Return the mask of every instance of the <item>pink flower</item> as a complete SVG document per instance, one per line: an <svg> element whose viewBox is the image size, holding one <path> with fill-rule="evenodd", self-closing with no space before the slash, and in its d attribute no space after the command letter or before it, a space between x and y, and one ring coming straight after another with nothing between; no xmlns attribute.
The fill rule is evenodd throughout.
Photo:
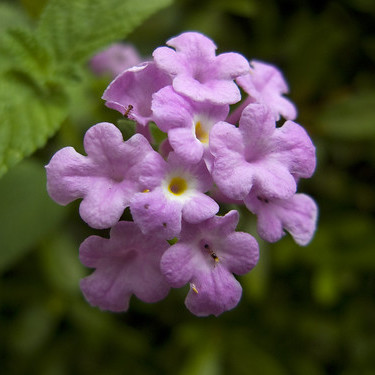
<svg viewBox="0 0 375 375"><path fill-rule="evenodd" d="M198 102L182 96L176 93L170 85L158 91L153 97L152 106L154 120L157 126L163 131L168 133L168 138L169 142L176 154L189 163L198 163L203 158L208 165L211 156L209 150L209 134L211 129L216 122L223 120L227 117L229 110L229 105L216 105L208 102L206 103Z"/></svg>
<svg viewBox="0 0 375 375"><path fill-rule="evenodd" d="M131 200L135 193L142 191L144 188L140 179L141 166L143 163L150 164L159 156L152 148L146 139L138 133L124 143L120 130L110 123L100 123L87 130L84 140L84 146L87 156L80 155L71 147L66 147L57 152L46 167L47 175L47 189L49 194L57 203L65 205L79 198L83 198L80 207L80 214L83 220L88 223L91 227L99 229L110 227L117 223L125 208L129 206Z"/></svg>
<svg viewBox="0 0 375 375"><path fill-rule="evenodd" d="M281 127L277 129L272 112L265 105L253 103L247 106L242 114L238 128L228 123L222 122L217 123L211 131L210 142L210 150L214 157L214 165L212 174L215 182L224 195L232 199L243 200L254 187L263 196L281 199L289 199L296 191L296 183L295 178L307 178L311 176L315 168L315 148L305 130L299 125L289 120Z"/></svg>
<svg viewBox="0 0 375 375"><path fill-rule="evenodd" d="M91 69L94 73L98 75L102 75L108 73L114 78L119 74L125 70L139 64L142 60L137 51L132 45L123 43L116 43L111 45L104 50L96 54L90 61L90 65Z"/></svg>
<svg viewBox="0 0 375 375"><path fill-rule="evenodd" d="M151 107L152 95L159 90L167 85L171 84L171 80L169 76L158 68L153 62L146 62L124 71L112 81L105 91L102 97L106 102L105 105L110 108L114 109L141 125L146 126L149 122L153 120Z"/></svg>
<svg viewBox="0 0 375 375"><path fill-rule="evenodd" d="M90 236L80 245L80 260L84 265L96 269L91 275L81 280L80 286L85 297L91 305L96 306L103 310L118 312L128 310L129 301L132 294L144 302L151 303L156 302L166 297L170 288L160 270L160 258L169 246L168 242L154 237L142 234L134 222L120 222L110 231L110 240L97 236Z"/></svg>
<svg viewBox="0 0 375 375"><path fill-rule="evenodd" d="M185 163L173 152L169 154L167 163L161 157L157 165L144 166L142 173L142 180L147 187L145 177L148 176L152 181L152 185L143 192L135 195L130 205L130 208L133 219L140 227L144 233L155 233L156 236L160 236L169 239L179 236L181 229L181 220L183 219L190 223L197 223L214 216L219 211L219 206L212 198L205 194L212 186L212 179L203 161L194 165Z"/></svg>
<svg viewBox="0 0 375 375"><path fill-rule="evenodd" d="M228 119L228 122L235 124L239 119L244 108L251 103L260 103L267 106L273 114L277 122L280 118L280 115L289 120L294 120L297 116L297 110L294 104L282 95L289 92L288 86L281 72L273 65L258 61L252 60L250 63L251 71L247 74L236 79L237 84L249 95L239 107L232 113Z"/></svg>
<svg viewBox="0 0 375 375"><path fill-rule="evenodd" d="M242 55L235 53L224 53L216 56L215 52L216 48L215 44L207 37L197 32L186 32L168 41L167 45L174 48L160 47L155 50L153 54L154 60L158 68L168 73L173 80L173 87L175 91L190 98L195 101L200 102L207 101L214 104L233 104L239 101L241 97L240 92L234 80L240 76L247 74L250 70L249 63Z"/></svg>
<svg viewBox="0 0 375 375"><path fill-rule="evenodd" d="M307 245L311 240L315 232L318 210L316 203L312 198L305 194L295 194L291 197L287 199L268 198L254 191L245 198L245 205L250 211L257 215L258 220L257 225L257 230L261 238L269 242L275 242L281 239L285 234L284 229L291 234L297 244L302 245Z"/></svg>
<svg viewBox="0 0 375 375"><path fill-rule="evenodd" d="M259 257L258 244L250 234L235 231L239 218L238 211L231 211L224 216L216 216L198 224L183 223L180 240L165 252L161 260L161 270L172 287L179 288L190 282L190 290L185 301L187 307L194 315L205 316L212 314L217 316L224 312L233 308L238 304L242 294L242 289L239 282L234 278L233 273L240 275L247 273L256 265Z"/></svg>

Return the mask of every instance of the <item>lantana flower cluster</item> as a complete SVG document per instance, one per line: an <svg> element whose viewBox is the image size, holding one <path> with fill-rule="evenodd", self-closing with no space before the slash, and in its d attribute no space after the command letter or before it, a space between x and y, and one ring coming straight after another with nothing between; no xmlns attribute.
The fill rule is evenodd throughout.
<svg viewBox="0 0 375 375"><path fill-rule="evenodd" d="M235 230L240 219L238 210L223 212L227 203L245 207L257 217L257 230L260 237L269 242L279 241L288 231L298 244L307 245L311 239L316 227L317 207L312 198L296 191L299 179L311 177L316 166L315 148L304 128L294 121L297 115L296 106L285 97L288 87L280 71L272 65L258 61L249 61L238 53L216 54L216 47L212 40L197 32L186 32L168 41L166 46L157 48L149 61L139 63L118 73L118 66L111 61L112 52L95 60L114 69L116 77L102 95L106 106L118 111L124 116L136 122L136 134L124 141L121 131L113 124L105 122L91 126L84 138L85 155L81 155L71 147L66 147L57 152L46 167L48 193L57 203L64 205L81 198L79 209L81 218L92 228L101 229L111 228L109 238L92 235L81 244L79 254L81 263L96 270L80 282L81 290L89 303L102 309L118 312L127 311L132 294L144 302L156 302L166 297L170 289L189 286L185 306L196 316L218 315L235 307L241 298L242 288L235 275L244 275L253 269L259 259L259 245L251 234ZM165 134L165 140L156 146L148 127L153 123ZM121 219L126 208L131 212L132 221Z"/></svg>

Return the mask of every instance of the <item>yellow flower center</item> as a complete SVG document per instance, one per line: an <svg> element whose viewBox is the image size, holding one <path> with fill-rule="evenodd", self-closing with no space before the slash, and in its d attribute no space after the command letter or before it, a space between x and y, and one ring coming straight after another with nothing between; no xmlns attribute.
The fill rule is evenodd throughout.
<svg viewBox="0 0 375 375"><path fill-rule="evenodd" d="M179 196L177 195L181 195L187 190L188 186L187 183L184 178L178 177L174 177L170 182L168 188L169 191L173 194Z"/></svg>
<svg viewBox="0 0 375 375"><path fill-rule="evenodd" d="M209 137L208 133L205 131L200 121L197 121L195 127L195 134L197 139L202 143L208 143Z"/></svg>

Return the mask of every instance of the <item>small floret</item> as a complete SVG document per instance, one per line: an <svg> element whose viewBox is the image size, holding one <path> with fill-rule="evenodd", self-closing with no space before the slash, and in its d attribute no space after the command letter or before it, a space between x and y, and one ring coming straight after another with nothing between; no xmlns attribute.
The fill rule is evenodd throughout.
<svg viewBox="0 0 375 375"><path fill-rule="evenodd" d="M201 34L196 32L186 32L168 41L167 45L171 47L160 47L155 50L153 54L154 60L159 68L169 74L173 81L173 87L175 91L195 101L201 102L205 101L216 104L233 104L237 102L241 99L240 91L234 81L238 77L246 74L251 70L248 61L241 55L237 53L224 53L217 56L215 53L216 47L212 40Z"/></svg>
<svg viewBox="0 0 375 375"><path fill-rule="evenodd" d="M259 235L265 240L269 242L275 242L281 239L285 234L284 229L291 234L296 243L303 246L307 245L311 240L315 232L317 219L318 209L314 200L306 194L294 194L291 198L285 199L267 198L254 191L247 196L244 202L247 208L252 212L257 215L257 230Z"/></svg>
<svg viewBox="0 0 375 375"><path fill-rule="evenodd" d="M315 153L315 148L305 130L295 122L288 121L280 128L276 127L274 116L267 106L253 103L247 106L242 114L238 128L226 122L218 122L211 131L210 142L210 150L214 157L214 165L212 174L215 182L224 195L232 199L243 200L254 187L264 196L281 199L289 199L296 191L296 178L309 178L314 171L316 162Z"/></svg>
<svg viewBox="0 0 375 375"><path fill-rule="evenodd" d="M202 161L196 164L187 164L173 152L169 154L167 162L163 161L161 168L157 171L153 168L148 168L144 166L142 174L154 178L153 182L156 186L147 193L139 193L135 195L130 205L133 220L138 224L144 233L155 233L156 236L160 236L169 239L179 236L181 229L181 220L183 219L191 223L197 223L214 216L219 211L219 206L212 198L205 194L211 187L213 182L204 162Z"/></svg>
<svg viewBox="0 0 375 375"><path fill-rule="evenodd" d="M179 288L189 283L191 288L186 298L185 303L188 309L197 316L206 316L212 314L217 316L224 312L233 308L237 305L241 297L242 289L233 274L241 275L250 271L257 263L259 256L258 242L249 234L235 231L239 217L238 212L233 210L223 216L216 216L198 224L192 224L184 222L179 241L165 252L161 260L161 269L170 285L175 288Z"/></svg>
<svg viewBox="0 0 375 375"><path fill-rule="evenodd" d="M289 92L288 85L279 69L272 65L260 61L252 60L250 63L251 71L247 74L238 78L236 81L239 86L249 95L234 112L229 117L228 122L235 124L239 119L244 108L251 103L260 103L268 107L273 114L277 122L281 116L288 120L294 120L297 116L297 110L295 106L288 98L283 96Z"/></svg>
<svg viewBox="0 0 375 375"><path fill-rule="evenodd" d="M160 155L154 151L147 140L140 134L135 135L125 142L119 129L109 123L100 123L87 130L84 140L84 145L87 156L79 154L71 147L64 148L57 152L46 167L47 175L47 189L49 194L57 203L65 205L79 198L83 199L80 205L80 214L83 220L94 228L101 229L111 227L117 223L126 207L128 207L135 193L141 191L145 188L141 180L142 164L151 165L158 162ZM150 187L153 183L148 179L147 183Z"/></svg>
<svg viewBox="0 0 375 375"><path fill-rule="evenodd" d="M106 101L105 105L110 108L114 109L145 127L149 122L153 120L151 107L152 95L167 85L171 84L171 80L169 76L158 68L153 62L146 62L124 71L115 78L106 89L102 97ZM132 106L131 111L128 111L130 105Z"/></svg>
<svg viewBox="0 0 375 375"><path fill-rule="evenodd" d="M163 131L168 133L168 140L175 153L188 163L198 163L203 158L208 166L211 156L209 150L209 136L211 129L216 122L225 120L229 111L229 105L217 105L207 102L201 103L177 94L171 86L167 86L159 91L153 96L152 107L154 119L157 126Z"/></svg>
<svg viewBox="0 0 375 375"><path fill-rule="evenodd" d="M170 288L160 269L160 258L169 246L168 242L149 235L143 235L134 222L120 222L110 230L110 238L106 239L98 236L90 236L80 245L80 260L84 265L96 269L91 275L81 280L80 286L83 293L90 304L104 310L118 312L128 310L129 301L132 294L144 302L151 303L156 302L166 297Z"/></svg>
<svg viewBox="0 0 375 375"><path fill-rule="evenodd" d="M101 51L94 56L90 61L90 65L91 69L95 74L100 75L109 74L114 78L125 70L130 68L141 63L142 60L137 51L132 45L123 43L114 43L107 48Z"/></svg>

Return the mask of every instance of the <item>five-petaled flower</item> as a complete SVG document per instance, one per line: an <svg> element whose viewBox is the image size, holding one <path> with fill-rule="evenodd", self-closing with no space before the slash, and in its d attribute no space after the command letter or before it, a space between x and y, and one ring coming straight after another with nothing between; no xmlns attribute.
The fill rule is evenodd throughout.
<svg viewBox="0 0 375 375"><path fill-rule="evenodd" d="M235 307L239 302L242 292L241 284L234 278L233 273L240 275L247 273L256 265L259 255L258 243L250 234L242 232L235 232L239 217L238 212L233 210L223 216L216 216L198 224L190 224L184 222L179 242L168 249L161 258L161 269L172 287L178 288L190 282L190 289L185 302L188 309L198 316L204 316L212 314L216 316Z"/></svg>
<svg viewBox="0 0 375 375"><path fill-rule="evenodd" d="M151 235L144 235L134 222L127 222L121 221L112 228L109 240L98 236L90 236L80 246L79 255L81 261L85 266L96 269L91 275L81 280L81 288L88 301L93 305L105 310L116 311L126 311L132 294L147 303L156 302L166 297L170 288L162 274L159 266L161 257L169 245L167 241L155 238Z"/></svg>

